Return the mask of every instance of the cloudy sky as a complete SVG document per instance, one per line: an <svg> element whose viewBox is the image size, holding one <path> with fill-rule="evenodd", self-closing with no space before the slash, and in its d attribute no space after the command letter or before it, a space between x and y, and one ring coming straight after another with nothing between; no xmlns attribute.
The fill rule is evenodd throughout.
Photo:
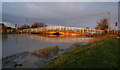
<svg viewBox="0 0 120 70"><path fill-rule="evenodd" d="M118 21L118 3L116 2L3 2L2 5L2 22L7 22L13 24L18 24L20 26L26 24L30 25L34 23L35 22L43 22L48 25L51 26L66 26L79 27L83 27L81 28L87 27L94 28L96 26L96 22L103 18L107 18L108 16L108 11L112 12L111 13L111 18L110 22L111 22L111 27L113 27L113 25L112 23Z"/></svg>

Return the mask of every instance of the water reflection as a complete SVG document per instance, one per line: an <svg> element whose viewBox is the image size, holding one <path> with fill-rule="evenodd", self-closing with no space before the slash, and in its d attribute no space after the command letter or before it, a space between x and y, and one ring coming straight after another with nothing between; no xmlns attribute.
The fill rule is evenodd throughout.
<svg viewBox="0 0 120 70"><path fill-rule="evenodd" d="M2 47L3 47L2 49L3 57L10 56L10 55L26 51L33 51L38 49L42 49L48 47L55 46L59 46L59 48L65 49L69 47L71 44L81 42L85 42L92 41L92 38L82 37L77 36L79 37L62 37L58 36L54 37L52 36L48 36L33 34L11 34L9 35L3 35L2 38Z"/></svg>
<svg viewBox="0 0 120 70"><path fill-rule="evenodd" d="M5 40L8 38L8 35L2 35L2 39Z"/></svg>
<svg viewBox="0 0 120 70"><path fill-rule="evenodd" d="M52 36L46 35L48 36L42 35L32 34L30 35L21 35L24 36L27 38L39 40L46 42L60 43L70 43L83 42L89 41L94 38L86 37L76 36L70 37L66 37L56 36Z"/></svg>

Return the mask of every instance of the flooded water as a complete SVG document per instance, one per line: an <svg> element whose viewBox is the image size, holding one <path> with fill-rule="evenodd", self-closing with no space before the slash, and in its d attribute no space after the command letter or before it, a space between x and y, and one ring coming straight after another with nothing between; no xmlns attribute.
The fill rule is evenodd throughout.
<svg viewBox="0 0 120 70"><path fill-rule="evenodd" d="M58 47L64 49L68 47L74 43L83 42L89 41L91 38L85 37L61 37L57 36L55 37L45 36L37 34L10 34L8 35L3 35L2 38L2 55L3 57L10 56L10 55L26 51L33 51L35 50L44 48L54 46L60 46Z"/></svg>

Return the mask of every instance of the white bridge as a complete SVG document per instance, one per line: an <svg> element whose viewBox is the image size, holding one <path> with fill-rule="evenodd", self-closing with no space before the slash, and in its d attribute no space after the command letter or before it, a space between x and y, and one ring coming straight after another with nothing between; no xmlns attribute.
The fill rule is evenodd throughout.
<svg viewBox="0 0 120 70"><path fill-rule="evenodd" d="M46 26L48 27L43 27L35 28L25 29L22 31L27 32L35 32L48 31L58 31L56 32L60 31L69 32L74 32L75 34L75 32L79 33L83 33L96 34L101 34L105 31L101 30L94 29L84 28L72 27L58 26Z"/></svg>

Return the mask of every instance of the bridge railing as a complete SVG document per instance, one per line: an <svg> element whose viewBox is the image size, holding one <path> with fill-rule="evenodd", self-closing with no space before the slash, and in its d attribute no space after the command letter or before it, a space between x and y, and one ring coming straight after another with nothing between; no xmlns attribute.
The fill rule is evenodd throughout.
<svg viewBox="0 0 120 70"><path fill-rule="evenodd" d="M75 27L71 27L57 26L49 26L45 27L41 27L37 28L25 29L22 31L27 32L33 32L46 31L52 30L55 31L53 30L59 31L63 31L76 32L88 33L95 34L101 34L105 31L101 30L93 29L81 28Z"/></svg>

